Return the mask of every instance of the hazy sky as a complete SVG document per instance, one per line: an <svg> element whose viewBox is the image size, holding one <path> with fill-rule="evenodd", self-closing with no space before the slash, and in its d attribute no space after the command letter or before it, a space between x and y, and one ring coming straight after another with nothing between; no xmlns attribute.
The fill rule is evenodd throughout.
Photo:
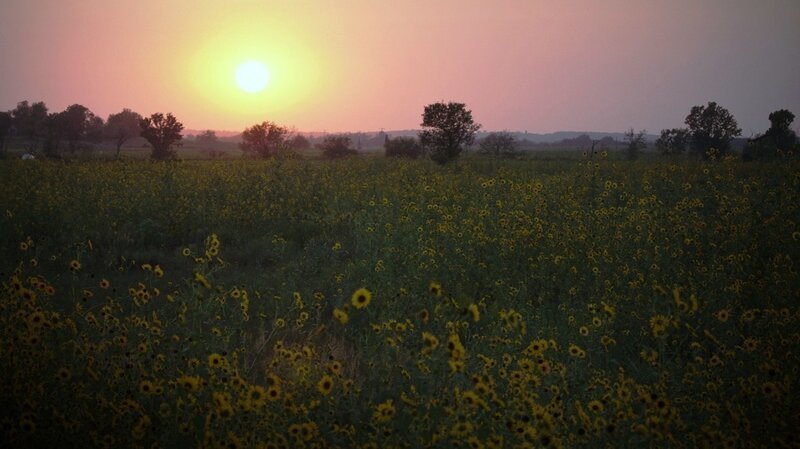
<svg viewBox="0 0 800 449"><path fill-rule="evenodd" d="M266 119L304 131L346 131L418 128L424 104L442 100L465 102L484 129L547 132L562 130L621 131L631 127L657 133L660 129L681 126L691 106L716 101L734 114L746 136L767 129L769 112L786 107L800 117L800 0L399 0L261 1L171 0L2 0L0 7L0 109L12 109L19 100L45 101L52 111L79 102L103 117L127 107L141 113L172 112L189 128L238 130ZM252 95L238 88L234 75L238 65L247 60L261 61L271 73L266 90Z"/></svg>

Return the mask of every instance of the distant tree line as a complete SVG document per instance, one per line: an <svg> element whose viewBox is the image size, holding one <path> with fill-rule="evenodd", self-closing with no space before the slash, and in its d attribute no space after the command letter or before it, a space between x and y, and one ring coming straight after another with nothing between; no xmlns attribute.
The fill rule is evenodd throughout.
<svg viewBox="0 0 800 449"><path fill-rule="evenodd" d="M677 155L688 153L705 158L723 156L731 153L731 144L734 138L740 136L742 131L730 112L715 102L710 102L704 106L693 106L685 119L686 128L664 129L655 144L656 148L664 155ZM745 160L766 159L796 155L800 149L800 143L795 133L790 127L795 117L790 111L782 109L769 114L771 125L766 132L747 140L742 155Z"/></svg>
<svg viewBox="0 0 800 449"><path fill-rule="evenodd" d="M127 108L118 113L109 115L105 121L83 105L74 104L59 112L50 112L44 102L36 102L20 101L12 111L0 112L0 152L4 152L9 137L14 137L21 141L24 151L33 154L40 154L50 158L62 158L67 155L73 155L79 150L91 150L94 144L104 141L111 142L115 147L118 158L122 146L131 139L140 136L147 140L152 147L152 159L168 159L174 157L174 146L181 144L183 125L171 114L155 113L146 118Z"/></svg>
<svg viewBox="0 0 800 449"><path fill-rule="evenodd" d="M152 147L151 158L158 160L175 158L175 148L182 143L184 126L170 113L157 112L145 117L129 109L110 115L105 121L83 105L74 104L59 112L50 112L44 102L20 101L12 111L0 112L0 154L4 153L8 138L16 138L26 152L53 158L61 158L92 147L103 140L114 145L117 159L124 144L137 137L144 138ZM336 159L356 154L365 142L372 144L381 140L386 157L418 158L429 157L438 164L445 164L458 158L465 149L476 143L476 134L481 128L463 102L438 102L424 106L420 131L416 137L406 136L390 137L382 132L373 137L365 137L362 133L326 135L312 145L312 139L269 120L244 128L239 146L245 156L257 158L291 157L314 146L325 158ZM690 154L705 158L723 156L731 152L731 141L742 133L730 111L713 102L703 106L693 106L685 119L686 128L663 129L655 144L656 149L664 155ZM747 140L742 155L746 160L761 160L792 156L800 153L798 137L791 127L795 117L792 112L782 109L769 114L770 129ZM631 128L620 143L608 136L596 141L587 135L562 140L555 145L591 148L590 155L595 154L596 148L623 147L628 160L636 159L647 146L644 129L638 132ZM519 141L510 132L491 132L477 142L477 154L500 158L516 157L522 149L532 148L528 140ZM204 148L213 148L219 141L214 131L206 130L195 137L196 144Z"/></svg>

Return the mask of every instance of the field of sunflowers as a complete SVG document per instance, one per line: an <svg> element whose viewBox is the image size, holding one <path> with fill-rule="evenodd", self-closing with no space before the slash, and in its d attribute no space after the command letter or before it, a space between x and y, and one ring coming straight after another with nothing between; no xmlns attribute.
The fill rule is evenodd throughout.
<svg viewBox="0 0 800 449"><path fill-rule="evenodd" d="M58 162L6 160L0 166L0 447L414 448L800 447L800 274L799 167L797 163L745 163L735 159L625 162L606 159L493 161L473 157L441 168L430 162L365 157L333 162L294 160Z"/></svg>

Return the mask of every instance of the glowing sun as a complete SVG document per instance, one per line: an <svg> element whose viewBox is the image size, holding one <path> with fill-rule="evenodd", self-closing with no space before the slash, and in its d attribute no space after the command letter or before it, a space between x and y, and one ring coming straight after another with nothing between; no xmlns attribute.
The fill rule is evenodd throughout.
<svg viewBox="0 0 800 449"><path fill-rule="evenodd" d="M236 71L236 80L240 88L245 91L251 93L259 92L265 88L269 80L269 73L266 67L261 63L257 61L248 61L240 64Z"/></svg>

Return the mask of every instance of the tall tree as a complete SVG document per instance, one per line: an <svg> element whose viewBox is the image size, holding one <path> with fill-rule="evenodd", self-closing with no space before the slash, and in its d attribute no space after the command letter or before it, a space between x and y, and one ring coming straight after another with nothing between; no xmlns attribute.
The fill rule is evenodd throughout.
<svg viewBox="0 0 800 449"><path fill-rule="evenodd" d="M165 114L159 113L154 113L149 117L141 119L140 124L141 136L147 140L152 146L152 158L158 160L162 160L174 158L175 154L172 148L175 145L179 145L182 137L183 124L177 121L175 117L170 113Z"/></svg>
<svg viewBox="0 0 800 449"><path fill-rule="evenodd" d="M771 126L765 133L772 141L771 143L775 146L776 150L788 151L793 149L797 143L797 134L791 129L791 125L795 119L795 115L790 111L785 109L780 109L769 114L769 118Z"/></svg>
<svg viewBox="0 0 800 449"><path fill-rule="evenodd" d="M17 134L25 140L25 146L27 151L32 152L36 151L39 141L44 137L46 130L46 123L48 115L48 109L44 102L38 102L31 104L27 101L23 101L18 103L15 109L11 111L13 126L17 129Z"/></svg>
<svg viewBox="0 0 800 449"><path fill-rule="evenodd" d="M479 153L490 155L497 157L509 157L514 156L517 152L517 143L515 138L511 133L505 132L492 132L480 141L479 146Z"/></svg>
<svg viewBox="0 0 800 449"><path fill-rule="evenodd" d="M6 140L11 131L12 125L12 116L10 112L0 111L0 155L3 155L5 152L5 146Z"/></svg>
<svg viewBox="0 0 800 449"><path fill-rule="evenodd" d="M104 132L105 138L110 140L116 145L116 158L120 157L121 148L126 142L132 138L140 136L141 132L140 123L143 120L141 115L127 108L118 113L109 115L105 125Z"/></svg>
<svg viewBox="0 0 800 449"><path fill-rule="evenodd" d="M424 148L430 151L432 159L439 164L443 164L458 157L462 150L464 145L471 145L474 141L474 136L481 126L473 121L472 112L466 108L465 104L452 102L445 103L440 102L425 106L423 114L423 120L421 125L423 129L419 134L420 141Z"/></svg>
<svg viewBox="0 0 800 449"><path fill-rule="evenodd" d="M720 106L715 102L710 102L705 106L695 106L691 108L690 113L685 120L691 135L691 147L694 153L706 156L709 150L715 149L721 154L727 153L730 149L730 142L735 137L741 135L741 131L736 121L728 110Z"/></svg>
<svg viewBox="0 0 800 449"><path fill-rule="evenodd" d="M243 131L242 136L243 141L239 144L239 148L247 155L265 158L277 155L286 148L289 130L270 121L266 121L247 128Z"/></svg>
<svg viewBox="0 0 800 449"><path fill-rule="evenodd" d="M201 148L206 149L213 149L218 145L219 140L216 134L213 130L206 130L196 136L195 141Z"/></svg>
<svg viewBox="0 0 800 449"><path fill-rule="evenodd" d="M628 160L634 160L638 158L642 150L647 147L644 136L647 131L642 130L637 133L632 127L625 133L624 137L626 146L626 156Z"/></svg>
<svg viewBox="0 0 800 449"><path fill-rule="evenodd" d="M321 144L317 144L317 146L322 152L323 156L330 159L335 159L357 154L356 150L352 148L352 142L350 137L341 133L340 135L332 135L326 136Z"/></svg>
<svg viewBox="0 0 800 449"><path fill-rule="evenodd" d="M99 135L99 130L102 129L102 119L96 116L85 106L78 104L74 104L67 107L62 113L60 125L63 127L63 136L67 143L69 151L73 153L77 150L81 142L89 140L96 140Z"/></svg>
<svg viewBox="0 0 800 449"><path fill-rule="evenodd" d="M785 109L780 109L769 114L770 128L763 134L747 141L743 155L746 160L753 159L767 159L777 157L781 155L793 154L798 145L798 139L796 133L791 129L791 125L795 117L793 113Z"/></svg>
<svg viewBox="0 0 800 449"><path fill-rule="evenodd" d="M296 134L288 140L288 146L291 150L296 151L308 150L311 146L310 140L301 134Z"/></svg>
<svg viewBox="0 0 800 449"><path fill-rule="evenodd" d="M421 145L417 139L413 137L407 137L399 136L390 139L387 135L384 134L384 144L385 156L390 157L402 157L416 159L423 155L424 151Z"/></svg>
<svg viewBox="0 0 800 449"><path fill-rule="evenodd" d="M684 128L675 128L671 129L666 129L662 130L660 136L655 143L656 148L663 154L668 155L676 155L685 152L690 142L690 134L688 129Z"/></svg>
<svg viewBox="0 0 800 449"><path fill-rule="evenodd" d="M67 134L67 126L66 113L64 111L55 113L49 113L45 120L43 142L43 151L47 157L56 158L61 158L61 144Z"/></svg>

